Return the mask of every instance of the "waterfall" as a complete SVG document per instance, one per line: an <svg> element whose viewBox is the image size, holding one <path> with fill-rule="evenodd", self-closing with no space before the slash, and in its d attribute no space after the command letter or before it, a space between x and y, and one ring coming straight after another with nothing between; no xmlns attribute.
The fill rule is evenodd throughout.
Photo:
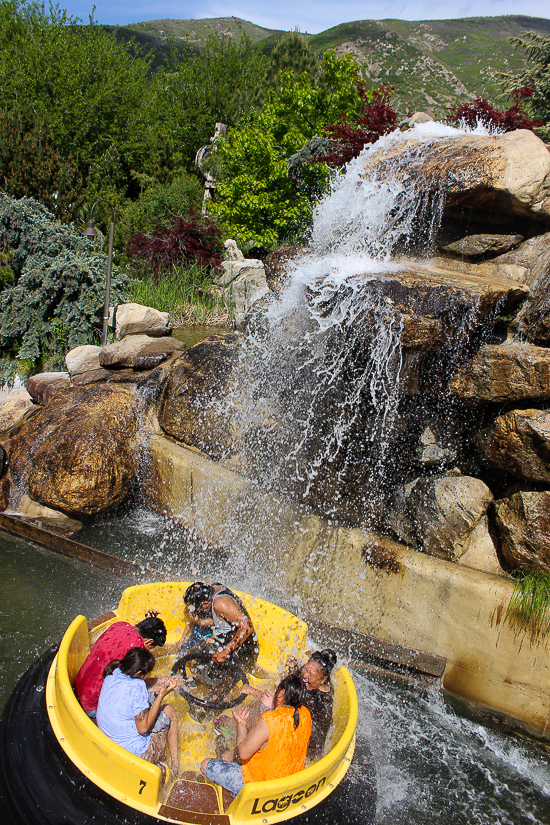
<svg viewBox="0 0 550 825"><path fill-rule="evenodd" d="M380 285L397 275L402 265L397 253L429 250L439 229L445 201L445 191L430 196L403 170L421 161L424 152L433 149L439 138L465 132L433 122L404 135L397 131L368 147L340 174L335 175L330 194L318 205L309 247L294 258L281 293L258 311L248 324L240 362L241 380L235 381L227 406L232 419L236 450L247 474L273 489L299 497L328 514L334 514L372 527L387 495L401 398L408 375L402 345L403 317ZM373 163L399 143L407 149L379 176Z"/></svg>

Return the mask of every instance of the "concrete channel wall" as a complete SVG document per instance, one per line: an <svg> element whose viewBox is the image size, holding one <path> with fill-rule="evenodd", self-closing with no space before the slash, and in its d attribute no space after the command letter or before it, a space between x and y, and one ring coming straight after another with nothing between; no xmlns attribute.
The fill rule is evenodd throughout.
<svg viewBox="0 0 550 825"><path fill-rule="evenodd" d="M179 522L212 545L248 553L255 570L275 571L278 587L299 600L308 616L335 626L373 636L447 659L442 681L443 688L485 710L504 715L537 737L550 738L550 658L547 641L532 644L528 633L514 633L504 618L513 587L509 580L430 557L391 540L339 525L292 501L277 499L256 488L254 483L219 464L158 434L151 435L151 479L147 493L149 505Z"/></svg>

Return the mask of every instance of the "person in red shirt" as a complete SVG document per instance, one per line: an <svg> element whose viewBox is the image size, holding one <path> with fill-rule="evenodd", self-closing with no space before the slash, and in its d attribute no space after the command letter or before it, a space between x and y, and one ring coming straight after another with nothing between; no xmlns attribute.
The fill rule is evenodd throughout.
<svg viewBox="0 0 550 825"><path fill-rule="evenodd" d="M149 651L155 646L162 647L166 641L166 628L163 621L154 615L144 619L135 626L123 621L113 623L94 643L76 678L75 685L75 690L78 700L89 717L95 718L99 696L103 682L103 671L112 660L122 660L128 651L133 647L144 648Z"/></svg>

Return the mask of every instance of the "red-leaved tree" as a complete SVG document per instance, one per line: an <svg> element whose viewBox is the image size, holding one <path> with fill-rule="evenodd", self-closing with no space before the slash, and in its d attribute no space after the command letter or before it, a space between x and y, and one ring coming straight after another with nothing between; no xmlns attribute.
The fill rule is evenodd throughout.
<svg viewBox="0 0 550 825"><path fill-rule="evenodd" d="M479 123L490 129L494 129L503 132L508 132L520 129L533 130L537 127L542 125L542 121L528 118L523 106L523 101L533 96L533 91L529 86L513 91L514 105L508 109L500 111L495 109L491 104L482 98L477 98L472 102L456 107L450 111L450 122L456 124L464 124L471 128L476 128Z"/></svg>
<svg viewBox="0 0 550 825"><path fill-rule="evenodd" d="M171 270L173 265L187 265L195 262L204 268L216 268L220 266L223 247L221 231L213 220L191 211L185 216L177 215L165 224L157 223L149 235L141 232L132 235L126 249L126 255L139 260L151 268L156 278L162 273Z"/></svg>
<svg viewBox="0 0 550 825"><path fill-rule="evenodd" d="M350 125L343 116L340 124L329 124L325 130L329 137L333 146L333 150L318 160L322 160L330 166L340 167L359 155L367 143L375 143L380 137L394 130L397 123L397 114L389 104L392 89L388 87L382 87L373 91L369 92L357 73L354 80L361 100L361 112L354 125Z"/></svg>

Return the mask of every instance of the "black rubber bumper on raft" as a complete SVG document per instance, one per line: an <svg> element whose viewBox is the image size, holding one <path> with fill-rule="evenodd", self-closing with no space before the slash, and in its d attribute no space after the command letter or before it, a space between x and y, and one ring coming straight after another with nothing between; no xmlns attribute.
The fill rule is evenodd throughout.
<svg viewBox="0 0 550 825"><path fill-rule="evenodd" d="M95 786L68 760L53 734L45 708L45 683L56 649L52 648L33 664L21 678L9 700L0 721L0 819L3 825L158 825L162 822L121 804ZM311 811L289 820L296 825L369 825L375 821L376 791L374 780L369 786L364 775L374 777L371 755L363 752L357 761L370 764L356 764L356 756L345 779L326 801ZM361 778L357 782L357 768L361 769Z"/></svg>

